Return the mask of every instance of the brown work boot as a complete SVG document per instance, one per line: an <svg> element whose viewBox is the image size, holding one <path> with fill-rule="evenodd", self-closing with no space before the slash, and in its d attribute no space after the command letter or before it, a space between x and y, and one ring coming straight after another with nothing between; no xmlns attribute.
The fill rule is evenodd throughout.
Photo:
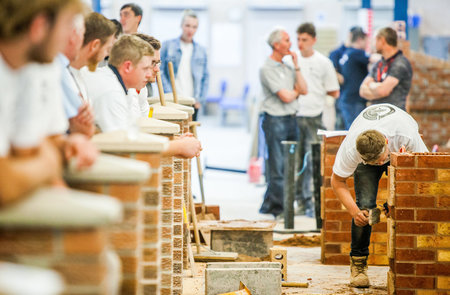
<svg viewBox="0 0 450 295"><path fill-rule="evenodd" d="M369 287L370 284L369 279L367 273L368 266L367 265L367 256L361 256L359 257L355 256L351 256L351 263L350 267L351 271L351 276L350 285L354 287L362 288Z"/></svg>

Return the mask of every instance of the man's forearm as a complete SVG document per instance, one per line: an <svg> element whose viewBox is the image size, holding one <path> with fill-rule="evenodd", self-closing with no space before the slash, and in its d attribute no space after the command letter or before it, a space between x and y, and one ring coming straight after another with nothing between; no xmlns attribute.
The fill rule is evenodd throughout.
<svg viewBox="0 0 450 295"><path fill-rule="evenodd" d="M334 175L333 174L331 181L332 187L336 195L341 202L348 211L352 217L356 215L360 210L357 206L351 195L351 194L345 181L339 180L338 181Z"/></svg>
<svg viewBox="0 0 450 295"><path fill-rule="evenodd" d="M363 83L360 88L360 96L368 100L374 100L378 98L375 93L374 90L369 87L369 83Z"/></svg>
<svg viewBox="0 0 450 295"><path fill-rule="evenodd" d="M304 95L308 94L307 93L307 84L302 74L301 75L301 71L298 67L296 70L296 82L298 89L299 94ZM298 69L300 70L297 70Z"/></svg>

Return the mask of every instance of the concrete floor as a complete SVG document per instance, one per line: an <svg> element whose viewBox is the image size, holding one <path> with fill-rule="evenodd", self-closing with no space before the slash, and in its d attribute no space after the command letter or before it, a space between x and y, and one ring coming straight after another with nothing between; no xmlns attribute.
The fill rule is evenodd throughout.
<svg viewBox="0 0 450 295"><path fill-rule="evenodd" d="M299 282L310 282L309 288L284 288L283 294L387 294L386 286L388 267L369 267L369 271L372 287L365 289L352 288L348 286L349 276L349 266L337 266L321 265L320 260L320 247L307 248L299 247L288 247L288 281ZM247 174L241 173L234 173L205 169L204 174L204 184L206 203L220 206L222 220L242 219L253 220L274 220L272 216L258 213L265 189L265 185L257 185L249 183ZM246 170L249 162L251 136L243 126L234 126L224 127L220 126L218 116L214 117L201 117L202 126L198 130L199 137L203 144L202 161L203 165L218 167ZM205 264L197 263L197 271L193 278L187 276L184 280L184 288L183 295L195 295L204 294L204 270ZM295 216L295 229L301 231L316 230L315 219L303 216ZM192 188L197 200L201 201L195 162L193 160L193 181ZM280 234L274 234L274 240L286 239L292 235ZM279 220L275 229L283 229L283 223Z"/></svg>

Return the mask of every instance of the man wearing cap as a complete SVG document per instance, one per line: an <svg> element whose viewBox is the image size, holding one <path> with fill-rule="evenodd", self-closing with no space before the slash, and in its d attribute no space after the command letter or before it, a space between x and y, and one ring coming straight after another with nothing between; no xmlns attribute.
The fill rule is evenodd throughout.
<svg viewBox="0 0 450 295"><path fill-rule="evenodd" d="M379 181L383 173L387 173L391 152L405 150L415 152L428 152L427 148L421 139L416 121L406 112L391 104L377 104L364 109L355 120L348 132L338 151L333 168L333 173L331 179L331 184L335 193L352 217L351 235L352 239L350 256L351 260L351 285L358 287L368 287L370 283L367 274L367 263L371 232L371 227L368 223L368 210L375 208ZM346 183L347 178L354 175L354 188L356 199L355 203Z"/></svg>

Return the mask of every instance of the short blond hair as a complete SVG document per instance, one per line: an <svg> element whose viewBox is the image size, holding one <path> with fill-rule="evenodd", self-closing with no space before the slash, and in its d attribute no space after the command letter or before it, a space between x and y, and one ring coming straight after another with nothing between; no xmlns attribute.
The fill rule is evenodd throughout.
<svg viewBox="0 0 450 295"><path fill-rule="evenodd" d="M386 143L386 139L383 134L378 131L374 130L367 130L359 135L356 140L356 146L357 150L364 162L372 162L378 159L384 151Z"/></svg>
<svg viewBox="0 0 450 295"><path fill-rule="evenodd" d="M46 16L51 24L53 25L60 11L68 7L73 7L75 12L83 12L83 5L81 0L2 0L0 2L0 40L12 40L25 34L29 29L32 22L37 16L41 14Z"/></svg>
<svg viewBox="0 0 450 295"><path fill-rule="evenodd" d="M139 63L143 56L153 56L154 52L153 48L145 41L138 37L133 35L123 35L115 42L113 47L112 47L109 59L109 63L113 66L118 67L126 61L131 61L135 65Z"/></svg>

